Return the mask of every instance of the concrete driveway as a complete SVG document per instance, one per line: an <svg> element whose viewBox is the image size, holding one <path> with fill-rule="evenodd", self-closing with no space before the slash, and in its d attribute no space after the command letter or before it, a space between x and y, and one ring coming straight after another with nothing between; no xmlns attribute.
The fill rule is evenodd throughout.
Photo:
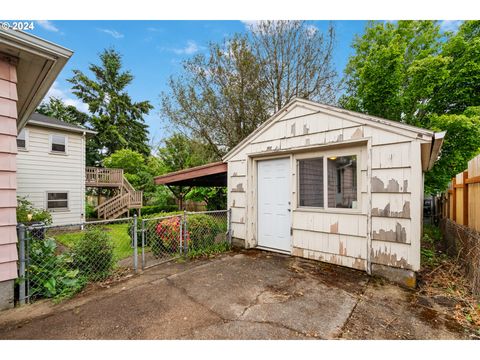
<svg viewBox="0 0 480 360"><path fill-rule="evenodd" d="M372 279L362 272L302 259L253 250L221 255L217 258L181 263L170 262L148 270L143 273L104 289L94 289L55 306L47 301L0 313L0 339L332 339L336 338L379 339L451 339L464 337L462 331L446 314L430 309L426 317L422 306L415 301L415 293L377 279Z"/></svg>

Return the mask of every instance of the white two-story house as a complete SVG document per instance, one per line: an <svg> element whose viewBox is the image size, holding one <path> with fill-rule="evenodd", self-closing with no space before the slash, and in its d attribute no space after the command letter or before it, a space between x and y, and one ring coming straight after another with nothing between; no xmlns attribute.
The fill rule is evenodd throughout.
<svg viewBox="0 0 480 360"><path fill-rule="evenodd" d="M34 112L17 138L17 196L24 197L32 203L35 208L41 208L50 211L52 215L53 225L65 225L85 221L85 159L86 137L96 132Z"/></svg>

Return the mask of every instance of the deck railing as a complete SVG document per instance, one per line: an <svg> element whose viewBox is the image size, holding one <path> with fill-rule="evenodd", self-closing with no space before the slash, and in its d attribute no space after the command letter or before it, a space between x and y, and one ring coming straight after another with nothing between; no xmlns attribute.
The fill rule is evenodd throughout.
<svg viewBox="0 0 480 360"><path fill-rule="evenodd" d="M118 187L122 186L123 182L123 169L97 168L99 167L86 167L86 186L113 186Z"/></svg>
<svg viewBox="0 0 480 360"><path fill-rule="evenodd" d="M90 167L86 167L86 186L95 187L115 187L120 189L117 195L98 205L95 209L99 218L115 218L129 211L129 209L136 208L138 209L142 207L143 203L143 192L135 190L133 186L127 180L123 173L123 169L117 169Z"/></svg>

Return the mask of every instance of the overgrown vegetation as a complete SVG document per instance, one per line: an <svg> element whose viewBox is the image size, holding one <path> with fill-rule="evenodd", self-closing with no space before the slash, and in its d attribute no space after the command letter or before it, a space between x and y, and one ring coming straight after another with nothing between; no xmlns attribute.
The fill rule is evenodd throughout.
<svg viewBox="0 0 480 360"><path fill-rule="evenodd" d="M420 272L419 293L426 296L431 299L440 298L445 298L447 302L452 304L452 315L456 321L466 328L480 335L480 302L471 294L471 286L467 280L464 271L456 258L449 257L445 252L443 248L442 235L438 227L430 225L425 225L422 241L421 256L422 268Z"/></svg>
<svg viewBox="0 0 480 360"><path fill-rule="evenodd" d="M87 282L87 277L80 273L80 269L75 265L74 260L70 253L66 253L58 254L56 241L52 238L48 238L44 240L33 239L30 244L30 264L28 268L30 298L52 298L58 301L70 297L81 290ZM25 279L18 279L22 281Z"/></svg>
<svg viewBox="0 0 480 360"><path fill-rule="evenodd" d="M32 203L24 197L17 197L17 210L16 214L17 218L17 223L21 223L26 224L33 222L41 222L49 226L52 222L52 218L50 212L42 209L38 209L34 207Z"/></svg>

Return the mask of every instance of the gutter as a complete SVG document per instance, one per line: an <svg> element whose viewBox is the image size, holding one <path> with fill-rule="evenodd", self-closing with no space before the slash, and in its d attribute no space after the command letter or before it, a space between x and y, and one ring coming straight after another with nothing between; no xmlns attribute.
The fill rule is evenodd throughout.
<svg viewBox="0 0 480 360"><path fill-rule="evenodd" d="M429 161L427 169L427 171L432 169L434 165L434 164L438 158L446 133L446 131L441 131L443 132L435 132L432 137L432 144Z"/></svg>
<svg viewBox="0 0 480 360"><path fill-rule="evenodd" d="M93 134L97 134L97 132L89 129L83 128L76 128L54 124L51 124L39 121L33 120L28 120L26 125L30 125L35 126L49 128L67 131L70 132L80 133Z"/></svg>

